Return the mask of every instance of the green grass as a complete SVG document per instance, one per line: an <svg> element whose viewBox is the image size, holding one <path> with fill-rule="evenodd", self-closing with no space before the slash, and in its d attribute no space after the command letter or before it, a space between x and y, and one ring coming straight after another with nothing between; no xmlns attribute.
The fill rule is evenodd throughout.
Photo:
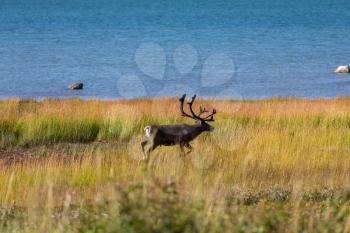
<svg viewBox="0 0 350 233"><path fill-rule="evenodd" d="M174 183L161 184L150 180L143 184L124 187L116 186L110 189L108 197L100 197L94 200L75 204L71 195L67 193L61 206L54 206L52 192L49 185L47 192L48 196L44 199L45 205L41 208L29 208L9 207L1 209L1 229L5 232L138 232L347 232L349 228L349 215L350 211L349 200L349 191L324 190L305 193L299 196L289 191L274 187L268 190L253 193L249 192L237 192L224 199L218 197L209 202L204 199L187 199L179 187Z"/></svg>

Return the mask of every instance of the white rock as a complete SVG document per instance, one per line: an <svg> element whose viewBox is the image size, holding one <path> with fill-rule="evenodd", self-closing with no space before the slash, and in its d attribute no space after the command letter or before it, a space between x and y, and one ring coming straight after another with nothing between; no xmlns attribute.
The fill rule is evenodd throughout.
<svg viewBox="0 0 350 233"><path fill-rule="evenodd" d="M340 66L334 71L337 73L350 73L350 67L348 66Z"/></svg>

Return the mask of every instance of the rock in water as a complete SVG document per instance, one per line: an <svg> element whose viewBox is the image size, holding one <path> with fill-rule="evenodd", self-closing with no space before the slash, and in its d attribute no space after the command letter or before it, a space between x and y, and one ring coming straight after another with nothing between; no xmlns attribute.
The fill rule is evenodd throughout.
<svg viewBox="0 0 350 233"><path fill-rule="evenodd" d="M69 86L68 88L72 90L79 90L83 89L83 83L74 83L70 85Z"/></svg>
<svg viewBox="0 0 350 233"><path fill-rule="evenodd" d="M334 71L337 73L350 73L350 67L348 66L340 66Z"/></svg>

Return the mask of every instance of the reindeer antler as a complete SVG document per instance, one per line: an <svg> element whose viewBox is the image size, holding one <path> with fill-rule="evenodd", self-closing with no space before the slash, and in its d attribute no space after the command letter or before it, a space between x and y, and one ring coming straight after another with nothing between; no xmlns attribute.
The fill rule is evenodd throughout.
<svg viewBox="0 0 350 233"><path fill-rule="evenodd" d="M213 118L216 113L217 113L216 110L217 109L213 109L211 114L205 117L204 120L207 121L214 121L214 118Z"/></svg>
<svg viewBox="0 0 350 233"><path fill-rule="evenodd" d="M186 97L186 94L185 94L179 99L180 103L180 108L182 115L196 120L205 121L214 121L214 120L213 116L216 114L216 110L214 108L211 114L203 118L200 116L204 113L209 112L206 108L202 108L200 105L200 111L198 115L194 113L193 109L192 108L194 102L197 96L195 94L192 98L190 102L188 102L189 107L191 114L192 115L187 114L184 110L184 109L183 105Z"/></svg>
<svg viewBox="0 0 350 233"><path fill-rule="evenodd" d="M180 103L180 110L182 114L182 116L185 116L190 118L195 119L194 117L188 114L184 111L184 105L183 107L186 96L186 94L185 94L179 99Z"/></svg>

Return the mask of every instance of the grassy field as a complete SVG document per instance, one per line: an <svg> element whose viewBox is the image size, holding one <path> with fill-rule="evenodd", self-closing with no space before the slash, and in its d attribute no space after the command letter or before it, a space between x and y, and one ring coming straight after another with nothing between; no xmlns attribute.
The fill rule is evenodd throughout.
<svg viewBox="0 0 350 233"><path fill-rule="evenodd" d="M12 99L0 101L0 232L350 232L350 98L345 98L316 100L277 99L253 101L239 101L203 100L198 103L217 109L215 132L203 134L193 142L194 151L185 158L179 158L179 147L161 147L154 152L148 164L143 162L140 146L144 127L149 124L192 123L179 115L178 100L169 98L116 101L82 100L75 99L61 100L50 99L41 101Z"/></svg>

